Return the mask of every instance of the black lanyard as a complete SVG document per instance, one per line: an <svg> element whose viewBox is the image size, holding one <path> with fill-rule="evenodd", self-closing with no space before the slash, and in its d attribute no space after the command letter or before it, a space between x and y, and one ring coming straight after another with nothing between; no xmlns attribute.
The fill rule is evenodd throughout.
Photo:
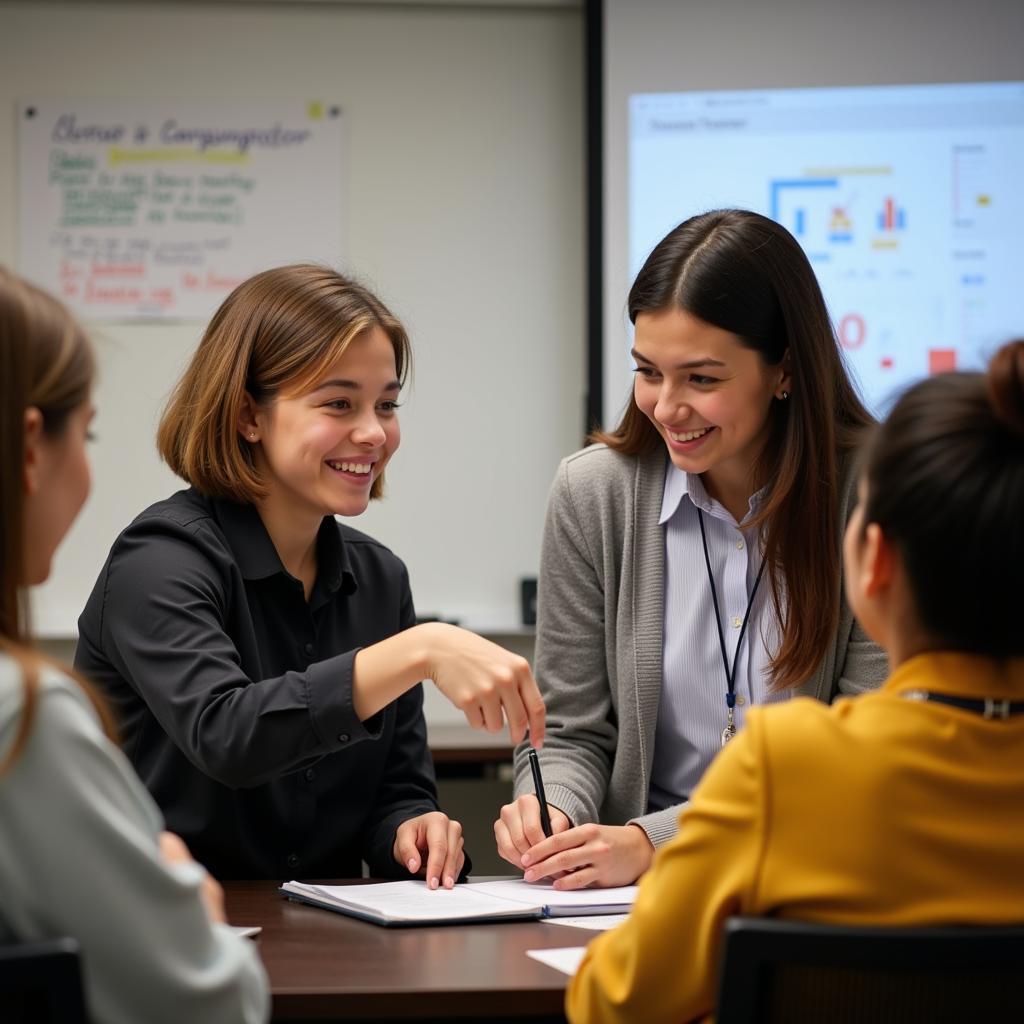
<svg viewBox="0 0 1024 1024"><path fill-rule="evenodd" d="M975 698L968 698L935 693L923 690L910 690L900 694L905 699L915 701L940 703L976 713L987 719L1007 719L1014 715L1024 713L1024 702L1018 701L1014 702L1007 699Z"/></svg>
<svg viewBox="0 0 1024 1024"><path fill-rule="evenodd" d="M734 711L736 701L735 690L735 680L740 650L754 601L765 567L765 558L763 557L750 595L740 629L731 671L729 665L716 590L710 560L702 511L699 507L697 511L700 527L706 567L713 603L723 665L727 686L726 698L727 722L721 737L722 747L736 735Z"/></svg>

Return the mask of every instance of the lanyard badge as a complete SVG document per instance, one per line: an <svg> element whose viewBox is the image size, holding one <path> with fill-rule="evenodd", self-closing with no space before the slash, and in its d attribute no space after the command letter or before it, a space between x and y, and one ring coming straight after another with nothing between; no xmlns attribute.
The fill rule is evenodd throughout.
<svg viewBox="0 0 1024 1024"><path fill-rule="evenodd" d="M763 557L748 600L737 642L731 670L729 665L716 590L711 565L702 510L698 508L697 511L700 527L707 574L712 597L723 665L727 687L725 696L726 708L726 725L721 734L721 743L723 747L736 735L735 720L735 677L738 664L738 657L754 600L765 569L765 558Z"/></svg>

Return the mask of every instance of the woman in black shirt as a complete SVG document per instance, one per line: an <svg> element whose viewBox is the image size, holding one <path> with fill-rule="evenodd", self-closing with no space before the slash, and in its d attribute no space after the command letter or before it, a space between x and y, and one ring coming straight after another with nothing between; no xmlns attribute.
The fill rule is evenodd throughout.
<svg viewBox="0 0 1024 1024"><path fill-rule="evenodd" d="M143 511L116 540L79 623L76 666L101 683L120 712L126 750L168 819L201 861L222 878L359 876L363 859L374 876L424 875L432 887L452 885L463 869L461 827L438 810L418 681L430 678L476 727L499 730L507 717L512 738L543 742L544 708L527 662L473 634L438 622L416 626L405 566L387 548L333 518L360 514L382 490L384 468L399 443L397 398L409 364L409 340L397 319L366 289L323 267L299 265L264 272L238 286L216 313L161 419L157 442L164 460L192 486Z"/></svg>

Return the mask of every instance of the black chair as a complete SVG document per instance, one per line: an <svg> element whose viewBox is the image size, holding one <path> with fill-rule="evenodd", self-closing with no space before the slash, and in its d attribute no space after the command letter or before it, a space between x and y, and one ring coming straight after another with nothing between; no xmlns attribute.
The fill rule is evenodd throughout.
<svg viewBox="0 0 1024 1024"><path fill-rule="evenodd" d="M6 1024L88 1024L81 978L79 944L69 937L51 940L13 945L0 945L0 1019Z"/></svg>
<svg viewBox="0 0 1024 1024"><path fill-rule="evenodd" d="M735 917L725 923L716 1024L928 1024L967 1024L975 1021L1024 1022L1024 928L866 928L830 926L764 918Z"/></svg>

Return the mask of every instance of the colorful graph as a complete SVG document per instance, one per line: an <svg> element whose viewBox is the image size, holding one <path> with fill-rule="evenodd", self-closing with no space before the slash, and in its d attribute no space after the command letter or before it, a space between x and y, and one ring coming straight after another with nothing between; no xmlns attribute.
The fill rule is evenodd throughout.
<svg viewBox="0 0 1024 1024"><path fill-rule="evenodd" d="M828 240L834 243L853 242L853 222L847 208L839 205L833 207L829 220L828 233Z"/></svg>
<svg viewBox="0 0 1024 1024"><path fill-rule="evenodd" d="M770 215L772 219L788 226L794 235L799 238L807 233L808 227L806 206L799 206L791 211L791 218L782 219L782 203L783 193L807 190L834 189L839 186L836 178L808 178L774 180L770 182Z"/></svg>
<svg viewBox="0 0 1024 1024"><path fill-rule="evenodd" d="M882 209L879 213L877 225L880 231L891 232L905 229L905 212L903 208L897 206L894 199L890 196L884 199Z"/></svg>

